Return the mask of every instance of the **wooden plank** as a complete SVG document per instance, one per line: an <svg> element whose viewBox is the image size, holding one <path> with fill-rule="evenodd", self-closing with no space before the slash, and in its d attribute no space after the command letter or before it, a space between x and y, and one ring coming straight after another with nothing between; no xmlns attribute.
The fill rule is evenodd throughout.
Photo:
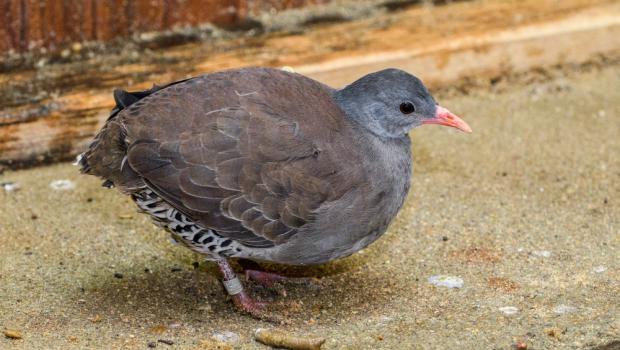
<svg viewBox="0 0 620 350"><path fill-rule="evenodd" d="M580 64L600 54L614 55L620 51L620 13L601 13L595 17L589 16L577 16L540 25L527 26L480 36L462 36L451 39L446 43L418 50L406 50L352 57L299 67L297 71L333 86L340 86L347 83L350 78L387 67L393 67L405 70L424 77L425 82L431 86L444 86L464 78L473 76L486 77L497 76L508 72L519 73L538 67L550 66L558 64Z"/></svg>
<svg viewBox="0 0 620 350"><path fill-rule="evenodd" d="M434 87L446 86L464 77L491 78L502 74L555 64L581 63L599 55L618 57L620 45L620 5L616 2L587 6L577 0L571 0L575 6L559 11L554 1L548 0L549 7L542 11L538 0L518 2L520 14L525 18L520 26L505 23L505 11L515 11L500 2L484 8L470 4L451 5L436 9L430 16L427 9L414 8L403 13L392 24L369 30L373 23L382 23L383 19L365 20L309 29L302 35L276 36L256 38L241 38L210 45L203 43L168 49L159 56L144 58L140 64L123 61L114 57L100 57L92 61L51 66L44 70L0 74L0 163L15 167L37 164L41 162L71 159L83 150L106 118L113 103L111 89L120 87L136 90L210 71L245 65L279 66L289 65L301 72L335 86L341 86L369 71L395 66L414 72ZM397 39L386 42L386 38L400 38L404 36L420 45L416 48L400 49ZM433 16L451 18L450 22L437 26L431 21L426 28L420 22ZM484 28L474 26L482 16L486 18ZM419 24L403 35L407 23ZM360 33L364 33L367 39L359 43ZM341 45L353 41L349 47ZM310 66L304 62L316 62Z"/></svg>
<svg viewBox="0 0 620 350"><path fill-rule="evenodd" d="M1 52L13 49L14 50L22 50L22 44L20 40L22 33L20 29L22 19L21 12L21 1L17 0L7 0L0 2L0 48Z"/></svg>
<svg viewBox="0 0 620 350"><path fill-rule="evenodd" d="M94 40L108 41L118 37L124 37L138 32L162 30L178 25L195 25L208 22L219 24L234 24L250 13L266 8L283 9L293 7L298 7L329 0L273 0L266 3L249 0L130 0L2 0L0 4L0 54L13 50L19 52L23 52L33 49L45 48L55 50L75 42ZM238 10L244 15L239 16Z"/></svg>

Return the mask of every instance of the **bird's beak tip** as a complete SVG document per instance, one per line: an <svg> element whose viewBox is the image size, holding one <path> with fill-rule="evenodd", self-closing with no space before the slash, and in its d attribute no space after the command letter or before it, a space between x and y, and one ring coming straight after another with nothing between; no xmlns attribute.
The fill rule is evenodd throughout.
<svg viewBox="0 0 620 350"><path fill-rule="evenodd" d="M434 118L426 120L422 123L427 124L435 124L453 127L467 133L471 133L472 131L471 127L463 120L459 117L454 114L447 109L438 105L437 105L436 109L436 113Z"/></svg>

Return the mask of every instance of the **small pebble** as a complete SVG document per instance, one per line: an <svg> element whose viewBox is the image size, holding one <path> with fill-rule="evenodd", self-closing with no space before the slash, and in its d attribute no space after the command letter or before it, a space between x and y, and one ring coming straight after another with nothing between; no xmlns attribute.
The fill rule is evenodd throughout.
<svg viewBox="0 0 620 350"><path fill-rule="evenodd" d="M236 343L240 340L240 336L237 333L229 331L225 331L221 332L217 332L212 335L212 339L213 339L220 342L231 343Z"/></svg>
<svg viewBox="0 0 620 350"><path fill-rule="evenodd" d="M93 323L97 323L102 321L102 317L98 314L93 317L87 318L87 319Z"/></svg>
<svg viewBox="0 0 620 350"><path fill-rule="evenodd" d="M507 315L513 315L517 313L518 313L519 309L513 306L504 306L506 307L501 307L500 306L499 311Z"/></svg>
<svg viewBox="0 0 620 350"><path fill-rule="evenodd" d="M463 288L464 282L462 278L455 276L439 275L435 275L428 278L428 282L436 286L441 286L449 288Z"/></svg>
<svg viewBox="0 0 620 350"><path fill-rule="evenodd" d="M21 186L20 187L19 183L11 182L2 182L4 183L0 183L0 185L4 190L6 192L13 192L19 190Z"/></svg>
<svg viewBox="0 0 620 350"><path fill-rule="evenodd" d="M528 344L523 341L517 341L514 346L515 349L518 350L527 350L528 348Z"/></svg>
<svg viewBox="0 0 620 350"><path fill-rule="evenodd" d="M53 181L50 183L50 187L55 190L71 190L75 188L75 184L72 181L63 179L64 180L57 180Z"/></svg>
<svg viewBox="0 0 620 350"><path fill-rule="evenodd" d="M535 256L547 258L551 256L551 252L550 251L542 250L537 250L532 252L532 254Z"/></svg>
<svg viewBox="0 0 620 350"><path fill-rule="evenodd" d="M157 325L153 327L148 330L152 333L157 334L162 334L168 330L168 327L164 325Z"/></svg>
<svg viewBox="0 0 620 350"><path fill-rule="evenodd" d="M118 279L122 279L124 277L123 274L119 273L114 273L114 277Z"/></svg>
<svg viewBox="0 0 620 350"><path fill-rule="evenodd" d="M559 328L555 327L550 327L552 328L545 328L544 330L545 334L546 334L551 337L557 339L559 339L560 335L562 332Z"/></svg>
<svg viewBox="0 0 620 350"><path fill-rule="evenodd" d="M572 306L561 304L554 308L554 312L557 314L562 314L571 313L577 311L577 308Z"/></svg>
<svg viewBox="0 0 620 350"><path fill-rule="evenodd" d="M606 267L601 265L602 266L597 266L593 268L593 272L596 273L602 273L606 271L607 269Z"/></svg>
<svg viewBox="0 0 620 350"><path fill-rule="evenodd" d="M157 344L156 346L156 343L151 341L152 342L148 342L147 345L148 348L156 348Z"/></svg>

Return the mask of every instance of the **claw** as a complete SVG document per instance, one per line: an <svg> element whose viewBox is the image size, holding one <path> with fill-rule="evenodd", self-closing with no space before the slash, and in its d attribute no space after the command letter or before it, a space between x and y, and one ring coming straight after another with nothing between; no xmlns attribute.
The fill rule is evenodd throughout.
<svg viewBox="0 0 620 350"><path fill-rule="evenodd" d="M246 313L255 318L258 319L276 323L280 323L280 318L268 312L269 303L256 301L250 298L245 292L238 293L240 294L232 295L231 297L236 308L240 311Z"/></svg>
<svg viewBox="0 0 620 350"><path fill-rule="evenodd" d="M252 314L264 311L268 304L266 302L262 302L256 301L250 298L244 291L240 293L232 296L231 297L235 306L242 311Z"/></svg>

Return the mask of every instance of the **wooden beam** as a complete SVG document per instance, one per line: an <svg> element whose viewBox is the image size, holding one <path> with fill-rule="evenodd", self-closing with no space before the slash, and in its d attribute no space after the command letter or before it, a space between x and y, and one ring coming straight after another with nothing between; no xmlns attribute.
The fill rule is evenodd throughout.
<svg viewBox="0 0 620 350"><path fill-rule="evenodd" d="M490 78L543 66L562 64L583 63L599 55L620 56L620 3L602 1L598 3L569 0L562 3L565 7L558 10L557 2L527 0L518 2L459 3L433 9L414 7L397 15L389 14L375 18L309 29L305 33L254 38L240 38L212 43L199 43L170 48L164 52L133 52L118 56L108 55L98 56L86 61L52 65L37 69L0 74L0 163L13 167L22 167L46 162L71 159L84 150L107 116L113 104L111 89L118 87L136 90L215 70L248 65L273 66L288 65L302 73L335 86L341 86L368 72L391 66L403 68L416 74L435 88L449 85L465 77ZM521 13L521 24L505 23L506 13ZM404 38L419 45L402 45ZM479 26L479 18L487 19L483 26ZM444 24L442 18L451 18Z"/></svg>
<svg viewBox="0 0 620 350"><path fill-rule="evenodd" d="M76 42L99 40L107 41L120 37L126 37L136 33L167 29L177 26L195 25L203 23L212 23L231 26L241 21L250 14L254 14L265 10L279 10L325 2L326 0L313 0L256 2L245 0L216 0L212 1L196 0L134 0L130 1L112 0L105 1L89 0L4 0L0 2L0 55L11 50L19 52L43 48L52 50Z"/></svg>

